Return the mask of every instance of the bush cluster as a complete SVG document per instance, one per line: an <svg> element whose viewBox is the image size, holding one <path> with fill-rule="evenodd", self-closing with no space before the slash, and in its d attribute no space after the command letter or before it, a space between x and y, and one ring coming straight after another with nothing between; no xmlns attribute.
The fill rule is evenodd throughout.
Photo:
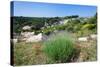
<svg viewBox="0 0 100 67"><path fill-rule="evenodd" d="M74 43L74 40L72 39L71 38L67 33L58 33L60 34L52 35L52 37L50 37L50 39L45 42L44 43L44 48L43 49L46 55L50 58L55 62L69 62L72 56L73 56L74 50L74 45L73 47Z"/></svg>

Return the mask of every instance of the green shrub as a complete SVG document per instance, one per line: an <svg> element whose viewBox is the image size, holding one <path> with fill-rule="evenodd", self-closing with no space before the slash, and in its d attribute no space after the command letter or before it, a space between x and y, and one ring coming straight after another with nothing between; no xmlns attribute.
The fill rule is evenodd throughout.
<svg viewBox="0 0 100 67"><path fill-rule="evenodd" d="M86 24L82 26L83 31L85 29L89 29L90 30L94 29L96 25L94 24Z"/></svg>
<svg viewBox="0 0 100 67"><path fill-rule="evenodd" d="M59 33L55 35L53 35L49 38L51 39L49 39L45 42L44 43L44 48L43 49L47 56L53 60L53 61L58 62L69 62L73 54L74 50L74 45L73 47L74 43L74 40L72 39L71 38L68 34L63 32L64 33Z"/></svg>
<svg viewBox="0 0 100 67"><path fill-rule="evenodd" d="M54 30L51 28L46 28L42 30L43 33L47 35L48 35Z"/></svg>
<svg viewBox="0 0 100 67"><path fill-rule="evenodd" d="M55 26L56 30L65 30L66 29L66 25L59 25Z"/></svg>

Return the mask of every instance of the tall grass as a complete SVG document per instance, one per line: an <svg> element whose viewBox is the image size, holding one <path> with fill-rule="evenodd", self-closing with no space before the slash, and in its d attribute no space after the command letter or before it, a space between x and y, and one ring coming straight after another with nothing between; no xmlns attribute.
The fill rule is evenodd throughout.
<svg viewBox="0 0 100 67"><path fill-rule="evenodd" d="M14 45L14 65L24 65L33 64L34 62L34 58L35 60L34 56L34 52L32 48L33 45L31 44L27 44L27 45L24 43L18 43Z"/></svg>
<svg viewBox="0 0 100 67"><path fill-rule="evenodd" d="M46 59L43 53L39 51L42 49L36 46L38 46L42 44L40 43L23 43L19 42L21 43L16 43L14 46L14 63L15 67L17 65L29 65L38 64L42 64L46 63ZM37 54L38 52L38 56Z"/></svg>
<svg viewBox="0 0 100 67"><path fill-rule="evenodd" d="M52 35L45 43L44 41L44 46L43 51L44 49L45 54L55 62L69 62L74 52L74 41L70 35L68 34L66 33L68 32L63 32L59 33L56 33L58 34Z"/></svg>

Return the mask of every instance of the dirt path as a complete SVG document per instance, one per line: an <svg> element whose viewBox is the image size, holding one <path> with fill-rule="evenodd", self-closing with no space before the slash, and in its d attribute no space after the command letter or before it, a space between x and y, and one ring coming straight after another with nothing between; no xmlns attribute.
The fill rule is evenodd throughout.
<svg viewBox="0 0 100 67"><path fill-rule="evenodd" d="M35 44L34 43L33 48L35 52L35 63L38 64L45 64L46 62L46 57L43 52L42 49L42 45L40 44Z"/></svg>

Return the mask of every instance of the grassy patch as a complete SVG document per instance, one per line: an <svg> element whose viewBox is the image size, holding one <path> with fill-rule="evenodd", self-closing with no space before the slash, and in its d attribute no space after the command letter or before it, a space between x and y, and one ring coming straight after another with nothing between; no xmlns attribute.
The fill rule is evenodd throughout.
<svg viewBox="0 0 100 67"><path fill-rule="evenodd" d="M42 52L41 47L41 43L18 43L14 45L14 65L27 65L40 64L45 64L46 62L46 60L44 54Z"/></svg>
<svg viewBox="0 0 100 67"><path fill-rule="evenodd" d="M74 41L75 36L74 38L71 33L70 35L66 32L60 32L62 33L53 34L55 35L50 35L49 39L48 39L42 43L43 42L37 43L22 43L22 42L14 44L14 63L15 67L17 65L28 65L43 64L50 64L59 63L74 62L92 61L96 61L97 59L97 47L96 40L91 40L88 42L78 42Z"/></svg>
<svg viewBox="0 0 100 67"><path fill-rule="evenodd" d="M90 42L84 42L80 43L81 49L80 55L78 60L79 62L88 61L96 61L97 59L97 45L95 40L91 40Z"/></svg>
<svg viewBox="0 0 100 67"><path fill-rule="evenodd" d="M74 50L74 41L66 32L62 32L60 33L56 33L58 34L51 36L53 37L49 37L51 38L49 39L45 42L44 43L44 48L43 49L45 53L48 57L52 59L52 61L57 62L69 62L72 56L73 56Z"/></svg>

